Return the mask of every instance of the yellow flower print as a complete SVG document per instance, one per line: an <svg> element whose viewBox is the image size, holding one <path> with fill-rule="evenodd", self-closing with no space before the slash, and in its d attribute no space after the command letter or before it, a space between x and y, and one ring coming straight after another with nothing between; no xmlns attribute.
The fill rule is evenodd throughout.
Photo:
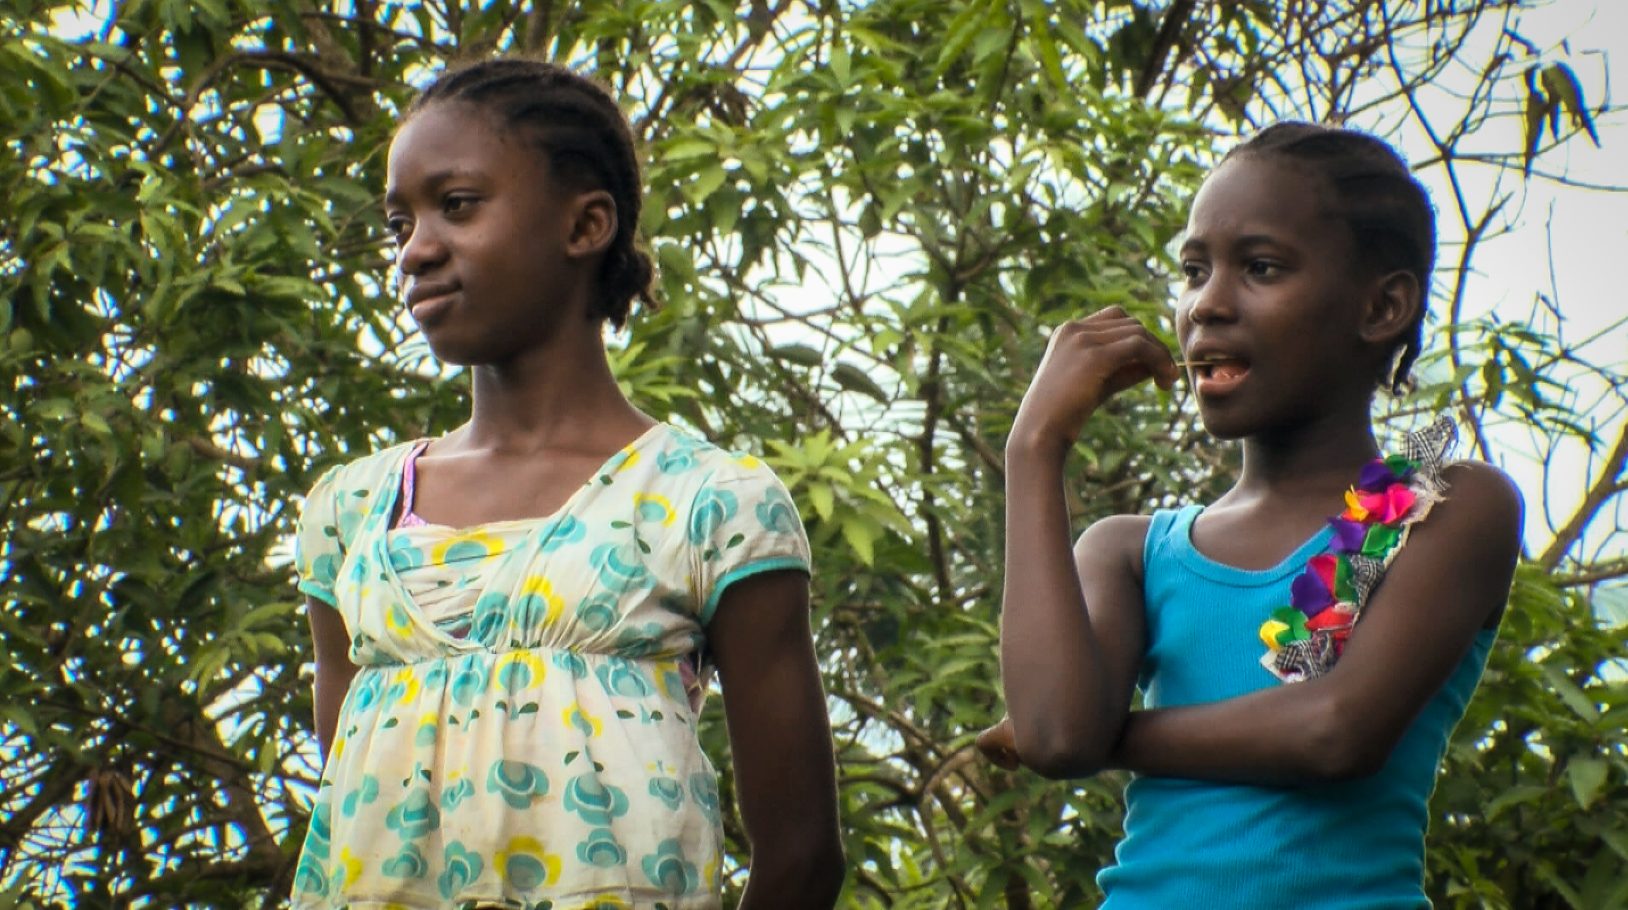
<svg viewBox="0 0 1628 910"><path fill-rule="evenodd" d="M612 473L620 473L634 466L639 463L641 457L639 451L631 444L622 449L623 457L618 465L613 469Z"/></svg>
<svg viewBox="0 0 1628 910"><path fill-rule="evenodd" d="M399 602L391 605L385 612L386 625L391 634L400 637L409 637L411 633L411 619L405 608Z"/></svg>
<svg viewBox="0 0 1628 910"><path fill-rule="evenodd" d="M635 493L633 499L635 512L641 520L659 521L662 526L671 526L676 518L676 513L667 497L656 493L642 493Z"/></svg>
<svg viewBox="0 0 1628 910"><path fill-rule="evenodd" d="M399 703L406 703L416 699L420 691L420 684L416 674L411 667L403 667L395 672L387 689L387 696L392 697Z"/></svg>
<svg viewBox="0 0 1628 910"><path fill-rule="evenodd" d="M601 729L601 722L582 709L579 704L573 703L563 712L562 719L566 727L573 727L590 737L596 737L600 735Z"/></svg>
<svg viewBox="0 0 1628 910"><path fill-rule="evenodd" d="M750 454L742 454L735 458L736 463L742 467L750 470L759 468L762 464L761 460Z"/></svg>
<svg viewBox="0 0 1628 910"><path fill-rule="evenodd" d="M457 561L497 556L504 551L503 541L499 538L480 530L476 530L457 534L435 544L431 549L431 560L433 564L443 565L450 561Z"/></svg>
<svg viewBox="0 0 1628 910"><path fill-rule="evenodd" d="M561 869L561 861L558 856L547 853L540 842L530 837L518 836L511 839L504 850L498 851L495 856L495 867L506 883L517 890L525 892L544 886L553 885L558 881Z"/></svg>
<svg viewBox="0 0 1628 910"><path fill-rule="evenodd" d="M512 694L539 685L546 675L546 663L532 651L511 651L502 655L494 664L491 679L492 688L497 691L504 691Z"/></svg>
<svg viewBox="0 0 1628 910"><path fill-rule="evenodd" d="M336 887L342 882L348 883L358 881L363 869L363 864L348 847L342 847L339 855L338 868L339 880L334 883Z"/></svg>
<svg viewBox="0 0 1628 910"><path fill-rule="evenodd" d="M547 577L533 575L525 578L515 599L510 620L513 625L523 628L533 628L551 624L557 620L563 608L563 600L555 591L551 581Z"/></svg>

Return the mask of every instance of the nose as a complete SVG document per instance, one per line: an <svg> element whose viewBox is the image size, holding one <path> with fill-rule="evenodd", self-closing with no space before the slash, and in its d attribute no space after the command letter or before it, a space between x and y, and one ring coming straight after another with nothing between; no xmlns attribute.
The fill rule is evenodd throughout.
<svg viewBox="0 0 1628 910"><path fill-rule="evenodd" d="M1201 286L1190 290L1178 311L1178 316L1196 326L1200 326L1233 321L1236 317L1236 302L1232 293L1230 283L1219 269L1208 277Z"/></svg>
<svg viewBox="0 0 1628 910"><path fill-rule="evenodd" d="M402 276L415 277L427 273L445 260L448 251L431 223L421 221L413 226L406 240L397 250L397 270Z"/></svg>

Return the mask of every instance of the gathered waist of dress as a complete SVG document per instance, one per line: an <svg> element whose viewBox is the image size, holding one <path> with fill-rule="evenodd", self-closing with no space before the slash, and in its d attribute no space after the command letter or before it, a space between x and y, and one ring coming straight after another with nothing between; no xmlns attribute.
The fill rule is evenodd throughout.
<svg viewBox="0 0 1628 910"><path fill-rule="evenodd" d="M518 655L542 656L557 660L571 661L579 659L587 664L616 660L650 665L675 661L683 663L698 661L698 655L694 649L657 651L648 653L632 653L614 650L601 651L547 644L492 648L476 642L469 642L467 647L438 654L418 656L408 659L400 659L381 651L368 655L373 659L357 662L358 670L366 670L372 668L385 669L469 660L495 662L506 659L513 660Z"/></svg>

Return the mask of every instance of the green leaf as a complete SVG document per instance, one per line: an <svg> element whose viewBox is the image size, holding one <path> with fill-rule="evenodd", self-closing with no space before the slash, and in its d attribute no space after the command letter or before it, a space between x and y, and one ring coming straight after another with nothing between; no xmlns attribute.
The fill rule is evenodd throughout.
<svg viewBox="0 0 1628 910"><path fill-rule="evenodd" d="M1608 765L1604 760L1596 758L1574 758L1568 762L1566 772L1571 789L1579 807L1586 810L1590 808L1599 794L1608 776Z"/></svg>
<svg viewBox="0 0 1628 910"><path fill-rule="evenodd" d="M851 364L843 362L837 364L831 374L836 383L846 390L860 393L883 403L889 402L889 397L885 390L863 371Z"/></svg>

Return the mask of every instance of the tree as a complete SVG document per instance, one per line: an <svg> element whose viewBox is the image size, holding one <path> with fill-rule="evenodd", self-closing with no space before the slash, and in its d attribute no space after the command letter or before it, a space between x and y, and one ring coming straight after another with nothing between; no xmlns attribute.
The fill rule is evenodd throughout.
<svg viewBox="0 0 1628 910"><path fill-rule="evenodd" d="M1168 245L1202 174L1230 135L1262 119L1291 114L1431 130L1439 155L1421 168L1488 168L1503 180L1485 200L1454 199L1463 241L1440 289L1442 354L1398 412L1446 403L1465 412L1477 445L1493 455L1499 419L1532 421L1551 441L1584 437L1601 451L1581 505L1523 571L1491 672L1455 741L1434 809L1430 889L1443 906L1609 906L1628 884L1622 677L1608 670L1625 637L1591 609L1599 589L1626 573L1620 538L1594 527L1624 492L1621 376L1580 363L1555 327L1467 319L1459 306L1478 242L1516 216L1503 195L1544 176L1554 146L1592 133L1595 116L1566 57L1520 46L1520 3L1485 0L1342 4L1004 0L496 3L133 0L88 16L71 3L0 0L0 179L9 200L0 230L1 631L11 659L0 675L0 889L41 904L275 906L285 891L315 778L304 628L288 576L288 541L300 496L322 468L406 435L447 430L463 414L462 379L439 371L391 299L379 197L392 121L426 71L454 57L509 49L591 68L625 100L650 159L644 232L660 263L663 307L611 341L617 371L645 410L766 456L792 487L818 553L814 596L842 768L852 907L1081 906L1119 830L1119 778L1067 787L994 771L973 758L970 735L999 715L996 659L1003 439L1050 323L1117 303L1167 328ZM1069 486L1080 522L1214 491L1236 455L1206 442L1185 399L1127 395L1090 426ZM1418 100L1473 49L1476 81L1446 130ZM1615 409L1588 415L1556 385L1586 368L1604 380ZM1483 125L1511 115L1529 123L1524 144L1486 151ZM744 881L740 829L733 825L731 883ZM715 718L705 733L713 756L726 754Z"/></svg>

